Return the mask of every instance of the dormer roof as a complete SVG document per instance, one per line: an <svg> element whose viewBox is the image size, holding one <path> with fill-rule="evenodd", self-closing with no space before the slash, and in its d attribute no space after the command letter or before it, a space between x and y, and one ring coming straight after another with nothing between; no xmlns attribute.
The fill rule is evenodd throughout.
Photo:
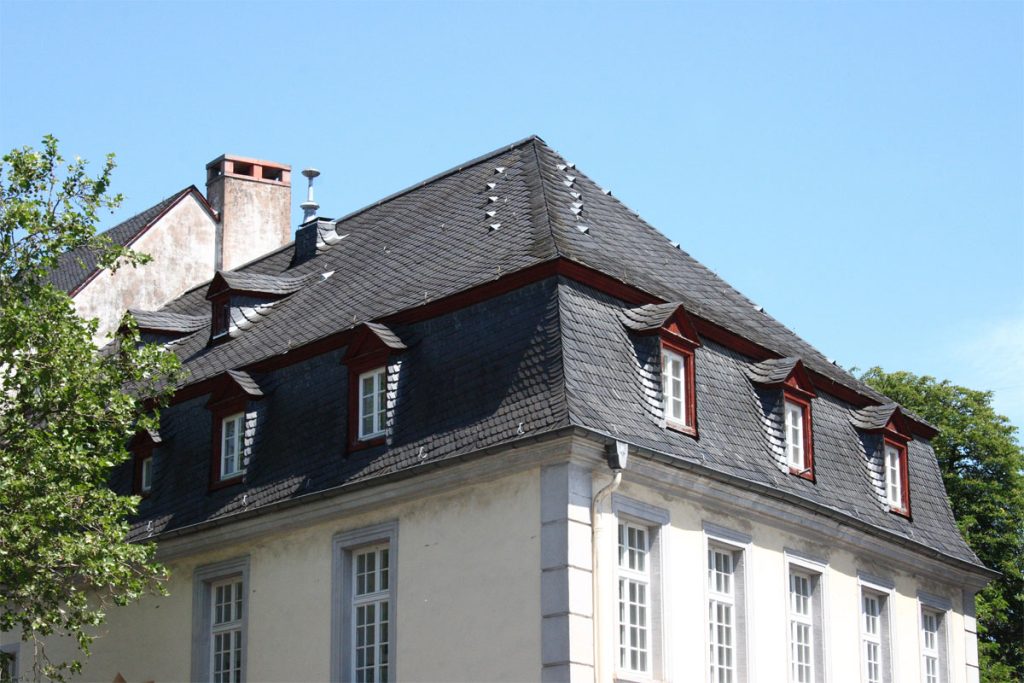
<svg viewBox="0 0 1024 683"><path fill-rule="evenodd" d="M129 313L135 320L140 330L154 332L170 334L186 334L194 332L203 328L209 324L209 318L205 316L190 315L161 311L149 311L137 309L129 309Z"/></svg>
<svg viewBox="0 0 1024 683"><path fill-rule="evenodd" d="M621 323L628 329L640 334L650 334L661 331L678 336L696 345L700 343L697 330L681 302L668 302L659 304L649 304L632 308L623 309L620 314Z"/></svg>
<svg viewBox="0 0 1024 683"><path fill-rule="evenodd" d="M279 297L294 293L306 285L316 280L316 276L310 277L298 277L234 271L218 271L211 281L205 297L209 299L226 292L262 295L270 297Z"/></svg>
<svg viewBox="0 0 1024 683"><path fill-rule="evenodd" d="M786 387L803 393L810 396L816 395L813 385L800 359L795 357L771 359L747 365L744 369L745 374L753 383L768 387Z"/></svg>

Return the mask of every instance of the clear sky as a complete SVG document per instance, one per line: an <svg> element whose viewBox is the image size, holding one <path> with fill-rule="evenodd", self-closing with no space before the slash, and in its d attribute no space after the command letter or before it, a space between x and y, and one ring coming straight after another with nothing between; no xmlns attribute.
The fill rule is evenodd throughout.
<svg viewBox="0 0 1024 683"><path fill-rule="evenodd" d="M67 3L0 0L0 149L36 143L45 132L58 136L65 152L99 162L111 150L120 160L114 187L127 197L111 225L191 183L203 188L205 163L225 152L320 168L317 193L322 215L339 216L484 152L536 133L674 240L841 365L914 370L996 393L996 408L1024 427L1024 2L924 3L547 3L81 2ZM292 192L296 221L302 190Z"/></svg>

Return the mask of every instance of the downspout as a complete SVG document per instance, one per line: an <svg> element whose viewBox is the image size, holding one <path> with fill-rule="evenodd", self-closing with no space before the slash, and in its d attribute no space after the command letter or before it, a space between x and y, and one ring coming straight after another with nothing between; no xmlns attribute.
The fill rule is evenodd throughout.
<svg viewBox="0 0 1024 683"><path fill-rule="evenodd" d="M627 458L627 446L624 442L616 441L613 449L609 447L607 456L610 467L614 474L611 482L597 492L593 498L591 507L592 583L592 611L593 633L594 683L603 683L602 671L603 659L601 647L601 633L599 579L599 540L598 510L602 502L616 491L622 481L622 473L626 466Z"/></svg>

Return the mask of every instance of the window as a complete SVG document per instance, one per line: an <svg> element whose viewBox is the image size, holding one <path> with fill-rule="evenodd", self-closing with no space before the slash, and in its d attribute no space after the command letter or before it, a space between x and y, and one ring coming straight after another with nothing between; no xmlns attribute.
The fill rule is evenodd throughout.
<svg viewBox="0 0 1024 683"><path fill-rule="evenodd" d="M863 679L865 683L882 683L889 680L889 656L887 595L862 588L860 617L861 625L861 645Z"/></svg>
<svg viewBox="0 0 1024 683"><path fill-rule="evenodd" d="M662 376L663 408L666 421L686 427L687 405L686 386L687 378L686 359L681 355L667 349L662 349Z"/></svg>
<svg viewBox="0 0 1024 683"><path fill-rule="evenodd" d="M244 597L243 584L240 578L231 578L211 585L213 604L211 624L212 680L216 683L240 683L242 670L242 620Z"/></svg>
<svg viewBox="0 0 1024 683"><path fill-rule="evenodd" d="M18 658L19 648L19 643L11 643L11 644L0 646L0 683L12 683L19 680Z"/></svg>
<svg viewBox="0 0 1024 683"><path fill-rule="evenodd" d="M220 477L222 481L239 477L244 473L243 460L244 428L244 413L237 413L224 418L221 423Z"/></svg>
<svg viewBox="0 0 1024 683"><path fill-rule="evenodd" d="M359 375L359 440L367 440L382 436L385 430L386 420L386 367L381 367Z"/></svg>
<svg viewBox="0 0 1024 683"><path fill-rule="evenodd" d="M746 680L746 624L744 551L751 541L749 536L705 522L704 527L707 538L707 593L708 673L707 680L711 683L736 683Z"/></svg>
<svg viewBox="0 0 1024 683"><path fill-rule="evenodd" d="M921 609L921 666L923 683L945 683L948 679L946 649L945 624L945 613L951 607L945 599L928 597L923 594L918 594L922 602Z"/></svg>
<svg viewBox="0 0 1024 683"><path fill-rule="evenodd" d="M908 481L907 450L906 446L885 438L884 443L884 462L886 499L892 511L904 514L909 514L909 494Z"/></svg>
<svg viewBox="0 0 1024 683"><path fill-rule="evenodd" d="M334 538L334 575L332 587L332 637L337 646L332 649L332 680L356 681L360 683L383 683L394 680L395 662L395 619L397 571L397 522L339 534Z"/></svg>
<svg viewBox="0 0 1024 683"><path fill-rule="evenodd" d="M789 646L789 683L819 683L824 680L825 659L823 629L823 580L826 564L824 560L816 559L794 550L786 549L788 602L787 609L787 634Z"/></svg>
<svg viewBox="0 0 1024 683"><path fill-rule="evenodd" d="M633 673L650 674L650 646L649 642L650 620L650 594L649 532L646 528L621 521L618 526L618 581L619 669Z"/></svg>
<svg viewBox="0 0 1024 683"><path fill-rule="evenodd" d="M616 625L616 679L659 679L663 677L662 645L661 566L661 528L670 521L669 511L613 493L612 498L612 511L617 518L616 563L615 577L617 602Z"/></svg>
<svg viewBox="0 0 1024 683"><path fill-rule="evenodd" d="M224 336L229 332L231 325L231 312L230 301L227 296L219 296L212 301L212 334L213 338L218 338Z"/></svg>
<svg viewBox="0 0 1024 683"><path fill-rule="evenodd" d="M247 618L248 557L198 568L194 573L192 680L216 683L245 683Z"/></svg>
<svg viewBox="0 0 1024 683"><path fill-rule="evenodd" d="M662 342L661 360L662 410L666 426L675 430L695 434L694 361L693 351L676 344L670 345L664 338Z"/></svg>
<svg viewBox="0 0 1024 683"><path fill-rule="evenodd" d="M811 436L810 402L793 396L786 391L784 401L784 423L786 454L786 459L791 473L808 478L813 477L813 462Z"/></svg>
<svg viewBox="0 0 1024 683"><path fill-rule="evenodd" d="M709 619L709 655L710 661L709 680L713 683L731 683L736 680L736 608L734 551L712 547L708 551Z"/></svg>
<svg viewBox="0 0 1024 683"><path fill-rule="evenodd" d="M149 455L141 460L140 483L140 491L144 494L150 493L152 489L153 465L153 455Z"/></svg>

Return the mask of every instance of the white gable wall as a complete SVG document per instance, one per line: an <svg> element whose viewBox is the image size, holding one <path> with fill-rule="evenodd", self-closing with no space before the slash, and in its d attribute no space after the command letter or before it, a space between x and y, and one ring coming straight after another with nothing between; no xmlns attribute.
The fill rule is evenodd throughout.
<svg viewBox="0 0 1024 683"><path fill-rule="evenodd" d="M105 270L97 274L73 298L78 314L85 318L97 318L101 321L94 340L98 347L107 343L109 333L116 329L127 308L155 310L195 286L211 279L214 273L216 230L216 222L193 194L188 194L159 219L130 246L134 251L151 255L150 263L134 268L125 265L114 272Z"/></svg>

